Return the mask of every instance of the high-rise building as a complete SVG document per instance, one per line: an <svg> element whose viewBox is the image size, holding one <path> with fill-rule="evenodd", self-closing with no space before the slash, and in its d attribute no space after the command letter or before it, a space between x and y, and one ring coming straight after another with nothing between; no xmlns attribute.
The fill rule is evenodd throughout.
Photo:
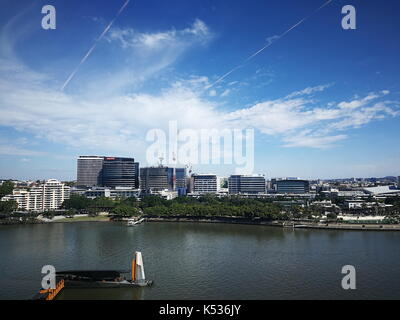
<svg viewBox="0 0 400 320"><path fill-rule="evenodd" d="M148 167L146 168L140 168L140 189L145 192L152 191L172 190L172 176L169 171L167 167Z"/></svg>
<svg viewBox="0 0 400 320"><path fill-rule="evenodd" d="M295 179L297 180L291 180L288 179L284 180L280 180L276 181L277 191L277 193L282 194L304 194L309 192L310 188L309 181L305 180Z"/></svg>
<svg viewBox="0 0 400 320"><path fill-rule="evenodd" d="M220 178L213 174L195 174L192 176L193 182L193 192L199 194L205 194L218 193L220 190Z"/></svg>
<svg viewBox="0 0 400 320"><path fill-rule="evenodd" d="M18 204L18 208L29 211L42 211L55 210L60 208L62 204L65 200L69 199L70 195L70 187L64 184L59 181L54 179L50 179L44 183L39 185L34 186L28 189L14 189L12 195L7 195L0 200L4 201L15 200Z"/></svg>
<svg viewBox="0 0 400 320"><path fill-rule="evenodd" d="M126 187L139 188L139 163L135 162L134 158L110 157L105 157L103 162L102 177L102 185L105 187Z"/></svg>
<svg viewBox="0 0 400 320"><path fill-rule="evenodd" d="M166 190L171 191L178 191L178 193L182 195L186 193L187 184L186 168L175 168L175 178L174 175L174 168L161 166L159 167L149 167L140 169L140 187L144 192L157 191L162 191Z"/></svg>
<svg viewBox="0 0 400 320"><path fill-rule="evenodd" d="M102 172L104 157L98 156L80 156L77 161L77 186L87 187L102 186Z"/></svg>
<svg viewBox="0 0 400 320"><path fill-rule="evenodd" d="M178 191L179 196L183 196L187 194L188 184L188 179L187 175L186 168L176 168L175 171L175 180L176 178L175 185L175 190L173 191Z"/></svg>
<svg viewBox="0 0 400 320"><path fill-rule="evenodd" d="M254 175L233 175L229 177L228 182L229 194L264 194L266 191L266 181L264 176Z"/></svg>

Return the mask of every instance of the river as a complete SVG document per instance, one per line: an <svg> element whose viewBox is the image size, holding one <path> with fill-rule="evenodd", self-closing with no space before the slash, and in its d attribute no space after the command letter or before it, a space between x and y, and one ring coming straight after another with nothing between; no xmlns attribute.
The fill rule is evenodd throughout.
<svg viewBox="0 0 400 320"><path fill-rule="evenodd" d="M58 299L244 299L400 299L400 232L315 230L299 229L294 230L263 226L196 223L147 223L134 227L128 227L121 223L93 222L75 223L54 223L38 225L10 226L0 226L0 299L29 299L40 289L42 265L53 265L58 270L129 270L133 251L141 251L143 255L146 277L154 281L154 286L143 288L100 289L67 289L60 294ZM356 269L357 290L343 290L341 286L342 275L341 270L344 265L353 265Z"/></svg>

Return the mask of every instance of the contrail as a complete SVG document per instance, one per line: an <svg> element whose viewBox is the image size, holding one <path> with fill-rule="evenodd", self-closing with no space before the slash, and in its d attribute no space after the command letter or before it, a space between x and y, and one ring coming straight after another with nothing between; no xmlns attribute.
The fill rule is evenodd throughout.
<svg viewBox="0 0 400 320"><path fill-rule="evenodd" d="M244 62L223 75L219 78L212 84L206 87L206 89L208 89L220 82L232 73L238 69L244 66L247 62L251 60L262 52L269 47L274 43L282 38L286 35L291 31L300 25L311 17L323 8L333 1L334 0L328 0L322 5L309 15L300 20L300 21L291 27L280 35L276 37L276 40L270 40L267 45L266 45L254 53L244 60Z"/></svg>
<svg viewBox="0 0 400 320"><path fill-rule="evenodd" d="M73 78L79 69L82 64L83 64L93 51L99 42L108 31L110 29L114 22L116 20L126 7L130 1L131 0L126 0L125 2L117 13L113 20L109 23L105 29L98 38L92 46L88 51L84 57L83 57L78 65L65 82L61 88L62 92L65 88Z"/></svg>

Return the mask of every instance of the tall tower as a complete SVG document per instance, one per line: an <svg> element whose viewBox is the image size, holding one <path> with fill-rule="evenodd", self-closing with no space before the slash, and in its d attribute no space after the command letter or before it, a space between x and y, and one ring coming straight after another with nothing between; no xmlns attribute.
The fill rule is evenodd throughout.
<svg viewBox="0 0 400 320"><path fill-rule="evenodd" d="M134 158L127 158L105 157L104 160L102 174L102 182L103 186L108 187L128 187L139 188L139 163L135 162Z"/></svg>
<svg viewBox="0 0 400 320"><path fill-rule="evenodd" d="M87 187L102 186L102 172L104 157L100 156L80 156L77 160L77 185Z"/></svg>

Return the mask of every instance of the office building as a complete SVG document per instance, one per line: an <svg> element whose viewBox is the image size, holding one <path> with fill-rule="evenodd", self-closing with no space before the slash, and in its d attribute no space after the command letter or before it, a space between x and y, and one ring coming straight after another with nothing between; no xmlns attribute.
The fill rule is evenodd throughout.
<svg viewBox="0 0 400 320"><path fill-rule="evenodd" d="M175 189L172 191L177 191L179 196L184 196L187 194L188 184L188 179L187 175L186 170L185 168L176 168L175 171L176 178L175 185Z"/></svg>
<svg viewBox="0 0 400 320"><path fill-rule="evenodd" d="M80 156L77 161L77 185L84 187L94 187L102 185L102 172L104 157L98 156Z"/></svg>
<svg viewBox="0 0 400 320"><path fill-rule="evenodd" d="M64 201L70 197L70 187L64 184L59 181L54 179L51 179L42 184L36 185L28 189L14 189L12 195L7 195L0 200L4 201L15 200L18 204L18 208L23 210L30 211L39 211L39 212L52 210L56 210L60 208Z"/></svg>
<svg viewBox="0 0 400 320"><path fill-rule="evenodd" d="M220 178L213 174L195 174L192 176L193 182L193 193L200 194L218 193L220 189Z"/></svg>
<svg viewBox="0 0 400 320"><path fill-rule="evenodd" d="M159 167L149 167L140 169L140 187L143 192L147 193L167 190L170 191L178 191L179 195L183 195L186 194L187 187L187 183L186 168L177 168L165 167L161 166ZM174 170L175 172L175 178L174 175Z"/></svg>
<svg viewBox="0 0 400 320"><path fill-rule="evenodd" d="M167 167L149 167L145 168L140 168L140 189L145 192L155 191L168 190L172 190L172 175L169 171Z"/></svg>
<svg viewBox="0 0 400 320"><path fill-rule="evenodd" d="M264 176L254 175L231 175L228 180L228 184L229 194L264 194L266 191L266 181Z"/></svg>
<svg viewBox="0 0 400 320"><path fill-rule="evenodd" d="M284 180L278 180L276 181L277 193L280 194L304 194L309 192L310 188L309 181L296 179L296 180L291 179L288 179Z"/></svg>
<svg viewBox="0 0 400 320"><path fill-rule="evenodd" d="M102 177L102 186L111 188L116 187L124 187L139 188L139 163L135 162L134 158L110 157L105 157L103 162Z"/></svg>

